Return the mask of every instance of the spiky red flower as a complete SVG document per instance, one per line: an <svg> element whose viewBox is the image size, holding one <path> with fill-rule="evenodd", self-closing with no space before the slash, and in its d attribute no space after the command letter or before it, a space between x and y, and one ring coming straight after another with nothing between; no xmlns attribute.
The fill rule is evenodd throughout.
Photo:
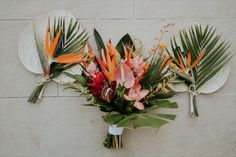
<svg viewBox="0 0 236 157"><path fill-rule="evenodd" d="M95 76L91 76L91 82L86 84L89 86L87 87L91 87L89 89L89 93L90 93L95 97L100 97L101 95L102 89L104 85L105 80L106 81L103 73L102 72L98 72Z"/></svg>

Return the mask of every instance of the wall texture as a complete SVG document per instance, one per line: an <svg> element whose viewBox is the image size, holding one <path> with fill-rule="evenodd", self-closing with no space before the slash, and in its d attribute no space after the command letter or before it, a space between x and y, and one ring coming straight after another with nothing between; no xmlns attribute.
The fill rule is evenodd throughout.
<svg viewBox="0 0 236 157"><path fill-rule="evenodd" d="M120 150L106 150L101 144L108 126L101 119L101 114L97 109L85 107L81 105L85 101L83 97L78 97L73 91L63 91L64 87L55 83L50 83L46 88L43 101L39 104L30 104L25 102L35 85L37 77L27 71L21 64L18 57L17 44L20 33L29 22L36 17L55 9L66 9L72 11L82 24L92 35L92 31L95 26L106 40L112 38L115 44L122 35L128 32L133 36L143 41L145 50L149 49L154 43L153 38L158 34L161 27L169 23L177 24L166 37L175 34L178 29L193 23L198 23L215 25L219 32L224 32L223 36L232 42L232 48L235 54L236 43L236 0L230 0L109 0L26 0L0 0L0 157L97 157L106 157L110 156L119 157L236 157L236 151L236 56L231 60L232 69L228 80L224 87L214 94L198 96L200 119L190 119L188 112L188 94L173 98L179 103L179 109L174 112L178 115L176 120L160 129L157 135L154 129L127 130L124 134L124 148Z"/></svg>

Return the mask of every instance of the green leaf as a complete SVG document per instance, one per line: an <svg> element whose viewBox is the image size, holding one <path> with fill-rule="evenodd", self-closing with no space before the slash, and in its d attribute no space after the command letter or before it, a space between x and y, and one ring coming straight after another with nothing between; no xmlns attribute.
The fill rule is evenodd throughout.
<svg viewBox="0 0 236 157"><path fill-rule="evenodd" d="M148 102L148 105L153 106L160 108L178 108L178 106L176 102L171 102L168 100L152 100Z"/></svg>
<svg viewBox="0 0 236 157"><path fill-rule="evenodd" d="M179 35L180 41L177 45L177 43L174 36L171 41L171 43L172 49L174 53L174 58L177 58L176 50L182 49L181 53L184 55L183 58L187 58L187 55L188 51L190 52L192 57L192 61L191 64L197 59L202 52L205 52L203 57L199 64L191 70L193 71L189 74L191 74L195 81L193 82L197 89L201 87L203 85L218 73L228 62L231 58L231 53L229 50L230 46L229 42L228 42L221 40L221 35L216 34L216 30L212 27L207 26L204 28L203 26L199 25L194 25L189 28L190 29L185 29L181 30ZM183 60L184 63L186 63L186 60Z"/></svg>
<svg viewBox="0 0 236 157"><path fill-rule="evenodd" d="M75 77L76 81L80 83L82 85L86 85L87 83L87 82L85 78L86 77L81 76L83 75L76 74Z"/></svg>
<svg viewBox="0 0 236 157"><path fill-rule="evenodd" d="M156 95L152 98L155 99L167 99L172 97L178 93L174 91L171 91L167 93L160 93L154 94Z"/></svg>
<svg viewBox="0 0 236 157"><path fill-rule="evenodd" d="M159 117L171 120L175 120L176 116L177 115L167 114L158 114Z"/></svg>
<svg viewBox="0 0 236 157"><path fill-rule="evenodd" d="M118 127L130 128L129 127L129 123L137 117L137 116L133 114L128 116L124 116L124 118L117 123L116 123Z"/></svg>
<svg viewBox="0 0 236 157"><path fill-rule="evenodd" d="M57 31L61 30L58 28L62 28L62 35L64 36L62 41L61 44L60 48L55 55L55 57L57 57L66 54L76 53L80 53L81 50L84 49L88 39L87 34L85 28L83 31L82 28L81 28L78 20L71 18L70 21L69 25L66 32L65 31L65 18L60 17L59 19L58 17L58 21L57 23L55 19L54 22L54 29L55 27ZM54 31L54 35L55 34L58 32Z"/></svg>
<svg viewBox="0 0 236 157"><path fill-rule="evenodd" d="M137 116L137 118L135 119L133 124L134 128L147 127L151 127L159 129L162 125L164 125L168 123L168 121L158 118L156 115L148 114L136 114Z"/></svg>
<svg viewBox="0 0 236 157"><path fill-rule="evenodd" d="M67 72L64 72L62 73L69 77L73 79L76 79L75 75L71 74Z"/></svg>
<svg viewBox="0 0 236 157"><path fill-rule="evenodd" d="M128 50L133 49L134 52L135 50L135 46L133 41L129 34L128 33L124 35L120 40L116 46L116 48L120 54L123 59L124 55L124 53L123 44L127 49Z"/></svg>
<svg viewBox="0 0 236 157"><path fill-rule="evenodd" d="M96 43L98 48L99 55L101 58L102 54L101 50L103 49L105 53L106 52L106 48L102 38L96 29L94 29L94 35Z"/></svg>
<svg viewBox="0 0 236 157"><path fill-rule="evenodd" d="M103 120L110 125L111 125L115 124L123 119L124 115L116 112L111 112L107 114L108 115L103 116Z"/></svg>

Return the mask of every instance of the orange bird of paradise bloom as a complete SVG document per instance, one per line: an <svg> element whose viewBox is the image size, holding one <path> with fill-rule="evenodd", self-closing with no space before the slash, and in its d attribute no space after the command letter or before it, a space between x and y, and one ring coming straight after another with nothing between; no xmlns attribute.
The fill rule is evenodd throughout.
<svg viewBox="0 0 236 157"><path fill-rule="evenodd" d="M63 31L61 29L57 32L55 37L52 37L51 35L49 26L48 25L46 30L45 45L45 53L49 60L50 61L58 63L67 64L71 64L80 63L84 58L88 57L92 57L92 54L89 52L82 52L84 51L76 52L68 54L61 55L55 58L54 57L58 47L59 47L59 43L60 44L63 37L61 32ZM89 45L88 47L90 47Z"/></svg>
<svg viewBox="0 0 236 157"><path fill-rule="evenodd" d="M183 61L180 56L178 52L177 51L178 62L180 69L185 72L189 70L191 70L195 67L196 67L199 62L200 62L203 57L205 53L205 51L201 52L196 60L191 64L192 59L190 51L188 51L186 63L184 65Z"/></svg>
<svg viewBox="0 0 236 157"><path fill-rule="evenodd" d="M101 58L97 56L96 57L97 60L100 66L103 73L108 80L111 81L113 80L113 78L116 68L116 62L115 53L118 53L116 49L115 49L111 43L108 43L107 46L107 50L105 54L103 49L101 50L102 52L102 58Z"/></svg>

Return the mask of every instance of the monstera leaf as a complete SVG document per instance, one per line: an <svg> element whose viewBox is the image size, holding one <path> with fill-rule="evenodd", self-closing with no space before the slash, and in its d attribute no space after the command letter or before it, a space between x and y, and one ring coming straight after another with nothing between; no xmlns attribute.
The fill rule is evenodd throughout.
<svg viewBox="0 0 236 157"><path fill-rule="evenodd" d="M166 124L169 123L169 120L174 120L176 116L171 114L160 114L148 113L149 109L152 108L177 108L177 103L171 103L171 102L167 100L162 100L164 101L154 101L150 102L150 104L148 108L143 111L145 112L138 113L134 113L130 115L127 115L121 114L117 112L112 112L108 114L103 117L104 121L110 125L116 124L119 127L123 127L128 128L131 126L134 128L146 127L150 127L159 129L161 126Z"/></svg>

